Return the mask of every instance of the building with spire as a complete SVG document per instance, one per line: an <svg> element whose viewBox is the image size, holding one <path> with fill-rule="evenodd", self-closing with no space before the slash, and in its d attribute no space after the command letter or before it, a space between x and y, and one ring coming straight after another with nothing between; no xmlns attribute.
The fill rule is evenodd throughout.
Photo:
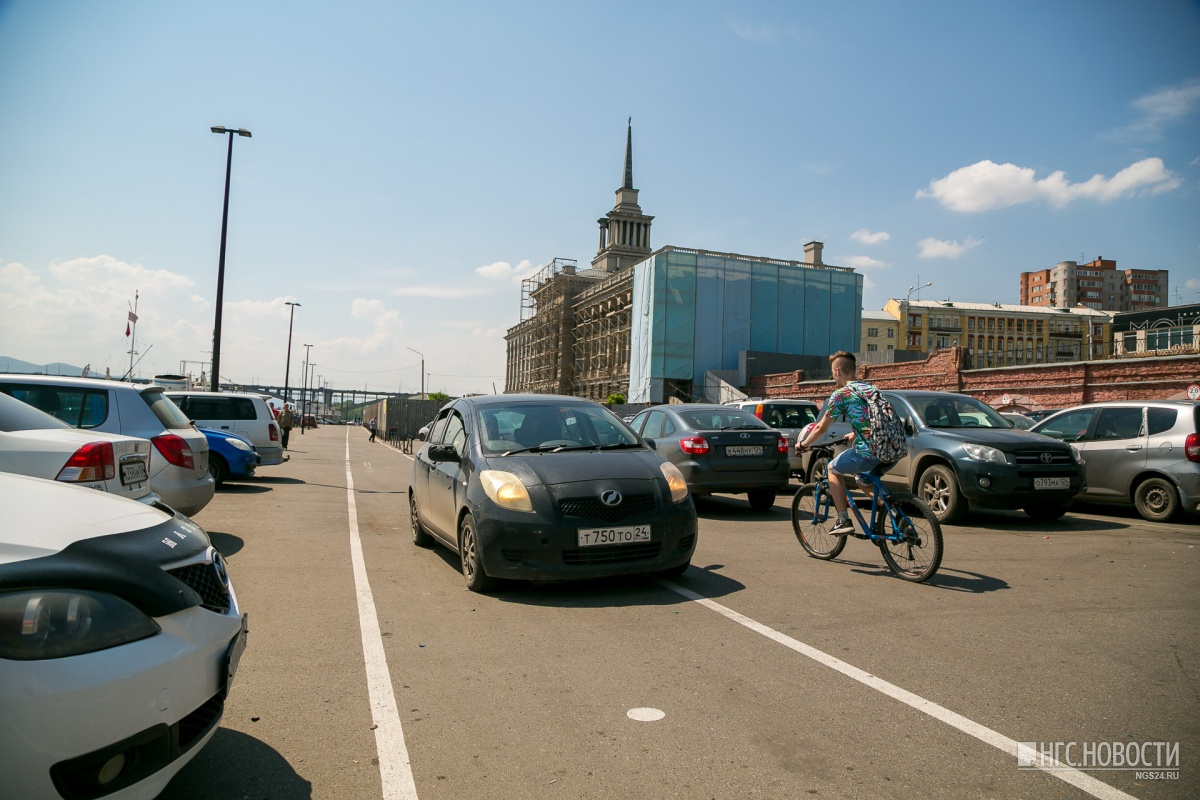
<svg viewBox="0 0 1200 800"><path fill-rule="evenodd" d="M851 269L824 264L820 241L804 245L804 261L772 259L669 246L651 250L651 217L642 212L633 182L632 127L628 124L623 178L613 209L599 219L600 243L590 269L580 270L576 260L557 258L521 285L521 321L507 332L506 391L569 394L601 401L618 394L632 403L656 403L671 400L700 401L715 397L725 386L746 386L750 374L778 369L783 357L820 359L837 350L855 351L859 348L863 278Z"/></svg>

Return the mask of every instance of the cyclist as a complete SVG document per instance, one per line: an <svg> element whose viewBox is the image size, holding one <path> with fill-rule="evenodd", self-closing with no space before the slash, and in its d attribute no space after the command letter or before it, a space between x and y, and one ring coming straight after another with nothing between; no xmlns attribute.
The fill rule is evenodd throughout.
<svg viewBox="0 0 1200 800"><path fill-rule="evenodd" d="M831 460L828 466L829 493L837 510L837 520L829 535L839 536L854 533L855 527L848 514L847 489L844 476L869 472L882 463L872 455L869 444L871 433L867 402L861 392L873 388L869 383L856 380L856 357L851 353L840 351L829 356L833 377L837 387L830 395L819 421L795 447L797 453L803 452L814 442L821 439L832 423L835 415L848 421L853 430L844 437L849 447ZM865 388L855 392L855 386Z"/></svg>

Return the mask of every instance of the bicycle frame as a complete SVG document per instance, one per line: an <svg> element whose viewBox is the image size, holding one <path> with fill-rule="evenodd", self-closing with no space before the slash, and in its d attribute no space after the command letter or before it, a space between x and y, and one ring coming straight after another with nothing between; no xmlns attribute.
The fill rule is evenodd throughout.
<svg viewBox="0 0 1200 800"><path fill-rule="evenodd" d="M850 534L858 538L863 538L875 542L886 541L896 543L902 542L905 538L897 526L900 521L907 522L911 529L912 523L904 511L891 504L891 495L878 476L871 473L861 473L855 477L870 483L874 490L871 503L869 524L851 495L848 486L846 497L849 510L853 512L862 533ZM829 519L830 510L834 505L830 493L827 475L817 479L814 485L819 497L814 504L815 513L814 524ZM891 531L881 536L874 532L878 517L882 513L892 520Z"/></svg>

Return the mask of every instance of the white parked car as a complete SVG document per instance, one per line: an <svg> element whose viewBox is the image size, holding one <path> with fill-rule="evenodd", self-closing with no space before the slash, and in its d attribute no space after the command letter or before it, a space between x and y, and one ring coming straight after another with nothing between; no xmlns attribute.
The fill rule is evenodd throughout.
<svg viewBox="0 0 1200 800"><path fill-rule="evenodd" d="M0 474L0 702L3 745L0 749L0 795L13 798L92 797L154 798L183 766L196 755L217 729L232 679L245 646L247 627L222 559L203 529L186 517L99 492L23 476Z"/></svg>
<svg viewBox="0 0 1200 800"><path fill-rule="evenodd" d="M152 444L150 464L150 484L166 504L189 517L203 509L214 497L215 483L208 470L209 445L206 438L163 393L163 387L102 379L22 374L0 374L0 390L75 427L148 439Z"/></svg>
<svg viewBox="0 0 1200 800"><path fill-rule="evenodd" d="M93 488L150 504L158 502L160 497L150 489L149 479L150 442L139 438L78 430L14 398L0 393L0 471L38 477Z"/></svg>
<svg viewBox="0 0 1200 800"><path fill-rule="evenodd" d="M249 440L260 457L260 466L278 465L284 462L281 434L275 415L262 395L253 393L186 391L169 391L165 393L197 426L236 434Z"/></svg>

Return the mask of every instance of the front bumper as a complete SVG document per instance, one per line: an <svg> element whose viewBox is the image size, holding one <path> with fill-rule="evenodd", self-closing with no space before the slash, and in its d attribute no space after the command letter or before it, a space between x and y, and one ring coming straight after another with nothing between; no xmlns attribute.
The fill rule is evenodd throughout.
<svg viewBox="0 0 1200 800"><path fill-rule="evenodd" d="M971 504L986 508L1009 509L1022 508L1028 505L1067 505L1080 493L1086 491L1086 473L1079 465L1040 469L1011 465L1004 465L964 459L956 462L961 491ZM1035 489L1035 478L1067 478L1071 481L1069 489Z"/></svg>
<svg viewBox="0 0 1200 800"><path fill-rule="evenodd" d="M690 496L684 502L616 521L582 517L557 516L509 511L498 507L486 500L473 511L485 573L492 577L527 580L582 579L648 573L689 563L697 541L697 522L695 508ZM651 526L651 542L579 547L578 530L582 528L607 528L646 524Z"/></svg>

